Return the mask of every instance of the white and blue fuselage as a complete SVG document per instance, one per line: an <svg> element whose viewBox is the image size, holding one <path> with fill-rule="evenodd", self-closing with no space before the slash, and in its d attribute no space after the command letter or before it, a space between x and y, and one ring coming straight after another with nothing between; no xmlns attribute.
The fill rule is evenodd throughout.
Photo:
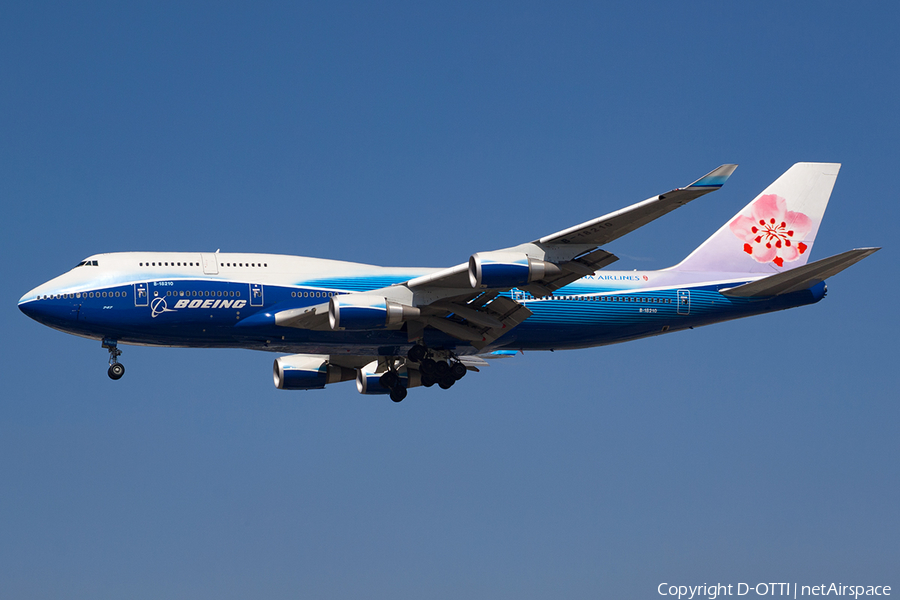
<svg viewBox="0 0 900 600"><path fill-rule="evenodd" d="M127 344L213 348L242 348L295 353L328 354L340 351L366 355L402 355L411 345L402 325L359 331L320 331L276 326L273 316L277 312L323 304L332 296L376 290L438 271L426 268L390 268L323 259L266 254L128 252L91 255L72 270L26 293L18 306L28 316L48 326L86 338L115 340ZM534 313L527 320L478 353L501 349L522 350L570 349L604 345L817 302L825 295L825 283L798 292L769 298L734 298L718 292L759 278L741 274L669 271L600 271L562 287L547 297L536 298L515 288L505 294ZM477 352L473 346L437 330L427 329L424 338L427 346L451 349L460 356Z"/></svg>

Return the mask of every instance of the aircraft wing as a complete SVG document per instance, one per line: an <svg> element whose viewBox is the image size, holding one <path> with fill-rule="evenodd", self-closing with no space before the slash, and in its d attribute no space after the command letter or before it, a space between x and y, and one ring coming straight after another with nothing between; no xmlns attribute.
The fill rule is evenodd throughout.
<svg viewBox="0 0 900 600"><path fill-rule="evenodd" d="M737 168L736 164L727 164L719 167L684 188L677 188L633 205L541 238L530 243L494 252L506 254L524 254L529 258L551 263L555 268L546 269L541 278L529 282L532 288L518 286L536 296L549 295L555 290L607 266L619 259L599 247L635 230L705 194L719 189ZM465 263L408 281L408 286L412 289L473 287L469 274L472 259L469 263Z"/></svg>
<svg viewBox="0 0 900 600"><path fill-rule="evenodd" d="M598 247L631 232L703 195L720 188L737 167L736 163L721 166L684 188L677 188L641 202L542 238L533 243L542 245L553 244L591 244Z"/></svg>
<svg viewBox="0 0 900 600"><path fill-rule="evenodd" d="M556 290L615 262L619 258L599 247L642 226L703 195L720 188L738 166L726 163L688 186L675 189L622 209L519 246L493 251L473 254L468 262L378 290L335 296L329 304L285 311L274 316L278 325L311 329L324 329L340 325L329 321L329 309L383 309L391 325L391 314L396 315L395 326L405 323L410 341L421 339L426 327L431 327L482 349L532 315L525 306L501 294L516 288L538 297L550 295Z"/></svg>

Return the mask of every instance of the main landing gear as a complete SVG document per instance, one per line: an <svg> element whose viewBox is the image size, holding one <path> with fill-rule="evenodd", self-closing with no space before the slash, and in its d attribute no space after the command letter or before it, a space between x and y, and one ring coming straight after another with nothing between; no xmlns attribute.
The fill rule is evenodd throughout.
<svg viewBox="0 0 900 600"><path fill-rule="evenodd" d="M390 397L393 402L401 402L407 395L407 389L403 385L398 374L395 370L391 369L383 374L379 379L381 386L390 390Z"/></svg>
<svg viewBox="0 0 900 600"><path fill-rule="evenodd" d="M449 389L457 381L466 375L468 369L452 353L432 351L422 344L417 344L408 351L407 358L412 362L418 362L422 385L428 387L438 384L443 389Z"/></svg>
<svg viewBox="0 0 900 600"><path fill-rule="evenodd" d="M408 352L405 360L401 357L395 356L388 359L387 369L379 378L379 384L389 392L391 400L395 402L400 402L406 398L408 391L406 385L413 386L422 385L430 387L436 384L443 389L448 389L467 374L467 368L451 351L430 349L421 344L416 344ZM407 367L408 379L404 380L399 373L403 367Z"/></svg>
<svg viewBox="0 0 900 600"><path fill-rule="evenodd" d="M124 365L118 362L118 358L123 352L117 348L117 341L115 340L104 339L102 342L102 347L109 350L109 361L108 376L113 380L118 380L124 375L125 369Z"/></svg>

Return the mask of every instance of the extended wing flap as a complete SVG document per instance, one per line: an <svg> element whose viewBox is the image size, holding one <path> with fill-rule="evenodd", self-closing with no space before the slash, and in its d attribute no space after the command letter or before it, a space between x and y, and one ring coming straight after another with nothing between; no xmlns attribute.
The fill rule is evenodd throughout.
<svg viewBox="0 0 900 600"><path fill-rule="evenodd" d="M493 294L486 294L467 304L448 302L437 302L434 306L464 321L455 320L448 317L428 316L423 320L426 324L456 338L470 342L475 347L480 350L511 330L533 314L529 309L511 299Z"/></svg>
<svg viewBox="0 0 900 600"><path fill-rule="evenodd" d="M762 279L736 287L720 291L723 295L733 297L770 297L794 292L806 289L840 272L879 250L881 248L863 248L852 250L830 257L787 271L766 277Z"/></svg>
<svg viewBox="0 0 900 600"><path fill-rule="evenodd" d="M492 327L483 332L483 339L479 342L473 342L473 346L480 349L491 343L524 321L533 314L529 309L509 298L501 296L496 298L486 305L483 309L501 322L500 327Z"/></svg>

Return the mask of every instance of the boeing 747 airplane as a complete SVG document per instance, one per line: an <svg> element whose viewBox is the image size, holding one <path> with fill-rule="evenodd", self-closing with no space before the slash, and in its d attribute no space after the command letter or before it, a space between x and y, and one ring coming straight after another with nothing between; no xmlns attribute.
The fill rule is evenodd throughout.
<svg viewBox="0 0 900 600"><path fill-rule="evenodd" d="M564 230L514 247L472 254L466 263L447 268L392 268L323 259L269 254L128 252L91 255L71 270L24 294L17 306L29 317L54 329L102 342L109 353L108 376L116 381L124 375L119 345L255 349L287 354L274 360L274 381L277 389L306 390L355 379L360 394L387 394L397 403L405 398L410 387L439 385L444 390L491 359L523 351L574 349L611 344L819 302L826 294L825 280L880 249L859 248L813 262L808 262L840 165L828 163L796 163L679 264L659 271L604 271L618 258L601 247L723 185L737 165L723 165L693 183Z"/></svg>

